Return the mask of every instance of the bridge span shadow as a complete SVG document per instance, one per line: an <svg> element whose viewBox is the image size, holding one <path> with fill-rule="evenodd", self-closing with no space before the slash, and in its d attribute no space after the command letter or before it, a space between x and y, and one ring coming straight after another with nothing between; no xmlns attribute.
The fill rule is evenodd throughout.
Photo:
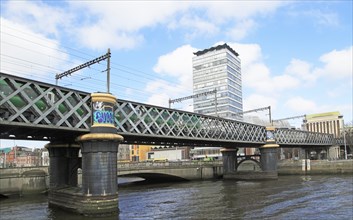
<svg viewBox="0 0 353 220"><path fill-rule="evenodd" d="M177 176L165 174L157 173L136 173L132 174L129 174L119 175L118 178L128 178L132 180L127 182L123 181L120 185L135 184L147 184L162 183L181 182L185 182L190 181L190 180Z"/></svg>

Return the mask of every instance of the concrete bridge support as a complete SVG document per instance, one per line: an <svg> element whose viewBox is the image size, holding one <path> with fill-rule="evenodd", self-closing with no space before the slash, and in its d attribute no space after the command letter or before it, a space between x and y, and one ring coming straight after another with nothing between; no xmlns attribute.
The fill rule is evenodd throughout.
<svg viewBox="0 0 353 220"><path fill-rule="evenodd" d="M79 140L82 146L82 188L83 194L88 196L115 195L117 194L117 153L118 149L117 147L118 143L116 143L120 140L118 134L89 134L80 137Z"/></svg>
<svg viewBox="0 0 353 220"><path fill-rule="evenodd" d="M278 144L276 147L275 145L277 144L266 144L260 148L261 157L260 158L260 162L263 175L263 179L277 179L278 177L277 164L278 159L277 158Z"/></svg>
<svg viewBox="0 0 353 220"><path fill-rule="evenodd" d="M236 172L237 164L237 155L238 149L236 148L225 148L221 150L223 161L223 172L224 176L228 174Z"/></svg>
<svg viewBox="0 0 353 220"><path fill-rule="evenodd" d="M80 162L78 156L79 151L80 147L78 144L70 143L55 143L51 142L45 146L48 150L50 159L49 172L49 190L52 190L58 188L70 186L77 187L77 175L78 177L77 171L80 166Z"/></svg>
<svg viewBox="0 0 353 220"><path fill-rule="evenodd" d="M116 98L110 94L100 93L91 94L92 98L92 125L89 133L78 137L77 140L81 145L82 159L82 189L83 197L81 201L82 203L79 212L86 215L109 215L118 213L117 169L117 157L118 145L124 138L116 133L114 110L116 103Z"/></svg>
<svg viewBox="0 0 353 220"><path fill-rule="evenodd" d="M265 179L276 179L278 178L278 174L277 167L278 157L277 159L279 145L275 142L273 135L273 131L276 129L272 127L268 127L266 128L267 132L267 137L266 144L259 148L261 156L260 159L261 168L263 172L262 175L264 180Z"/></svg>
<svg viewBox="0 0 353 220"><path fill-rule="evenodd" d="M240 171L236 170L237 168L237 149L226 149L222 151L223 161L223 168L224 172L223 179L247 180L257 180L274 179L278 179L277 164L277 153L279 146L275 142L273 134L274 128L270 127L266 127L267 135L266 144L259 148L260 152L260 159L261 171L255 171L257 170L249 171Z"/></svg>
<svg viewBox="0 0 353 220"><path fill-rule="evenodd" d="M114 108L116 104L116 98L110 94L102 93L91 94L92 102L92 123L90 133L81 136L76 139L81 144L82 160L82 188L67 188L53 191L49 199L49 203L58 207L89 216L102 216L118 214L117 170L117 157L118 145L124 138L117 134L115 123ZM63 175L58 169L65 161L62 157L63 152L60 150L56 150L53 146L52 151L60 156L51 163L50 167L53 163L53 170L57 172L57 176ZM68 162L65 166L71 166ZM57 182L61 183L59 180L54 180Z"/></svg>

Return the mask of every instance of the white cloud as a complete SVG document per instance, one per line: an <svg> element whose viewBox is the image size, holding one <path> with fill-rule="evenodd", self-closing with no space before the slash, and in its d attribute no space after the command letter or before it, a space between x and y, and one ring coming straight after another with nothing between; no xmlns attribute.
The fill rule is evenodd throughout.
<svg viewBox="0 0 353 220"><path fill-rule="evenodd" d="M339 16L335 13L330 12L326 12L319 10L308 10L306 11L299 11L292 13L291 14L291 15L303 17L308 17L308 18L313 20L314 23L321 26L332 27L336 27L340 25Z"/></svg>
<svg viewBox="0 0 353 220"><path fill-rule="evenodd" d="M275 86L271 81L270 75L270 71L267 66L263 63L255 63L253 64L248 66L242 67L242 72L243 86L251 88L260 93L264 93L271 94L274 92Z"/></svg>
<svg viewBox="0 0 353 220"><path fill-rule="evenodd" d="M167 107L168 105L168 101L170 97L168 94L164 93L155 93L149 97L147 101L147 104L149 104L158 106L162 106Z"/></svg>
<svg viewBox="0 0 353 220"><path fill-rule="evenodd" d="M297 114L297 115L302 114L313 114L325 112L339 111L344 117L347 121L351 120L353 115L352 108L352 103L344 104L330 103L324 102L324 104L320 104L319 105L318 100L310 100L303 97L297 96L290 98L287 102L286 101L284 106L287 108L287 112L293 112Z"/></svg>
<svg viewBox="0 0 353 220"><path fill-rule="evenodd" d="M261 46L257 44L248 44L232 43L228 43L229 46L239 53L239 56L241 60L242 70L248 68L255 63L263 63L263 59L262 61L263 56L261 48Z"/></svg>
<svg viewBox="0 0 353 220"><path fill-rule="evenodd" d="M199 2L195 4L199 8L205 8L205 16L209 21L218 26L228 25L232 27L231 29L228 28L226 35L231 39L235 41L241 40L245 38L248 34L256 29L258 25L255 19L259 17L267 16L273 13L279 8L287 3L282 2L278 1L268 1L256 2L256 4L250 1L206 1L202 2Z"/></svg>
<svg viewBox="0 0 353 220"><path fill-rule="evenodd" d="M256 44L246 44L230 43L229 45L240 54L242 72L243 86L251 88L257 92L257 93L274 95L284 90L292 89L296 88L300 85L300 81L296 78L288 74L278 75L272 75L270 70L265 63L263 59L262 51L260 46Z"/></svg>
<svg viewBox="0 0 353 220"><path fill-rule="evenodd" d="M126 49L130 48L134 48L138 45L144 40L143 35L135 33L130 33L128 34L124 32L115 31L117 32L113 31L98 25L95 26L89 26L79 29L77 33L78 33L81 40L80 43L86 46L97 50L105 48Z"/></svg>
<svg viewBox="0 0 353 220"><path fill-rule="evenodd" d="M298 96L290 98L287 102L286 100L285 106L289 108L292 111L302 113L314 113L320 111L322 111L317 105L314 101L306 99L302 97L301 97Z"/></svg>
<svg viewBox="0 0 353 220"><path fill-rule="evenodd" d="M203 19L196 15L192 14L186 14L183 16L178 20L171 21L168 26L169 29L175 30L179 28L186 30L185 38L188 40L191 40L197 37L201 36L205 37L209 36L213 36L219 33L219 27L215 24L210 21Z"/></svg>
<svg viewBox="0 0 353 220"><path fill-rule="evenodd" d="M243 100L244 105L243 108L245 111L248 110L264 107L269 106L271 106L271 109L276 109L277 105L277 100L276 98L260 94L252 94L248 96Z"/></svg>
<svg viewBox="0 0 353 220"><path fill-rule="evenodd" d="M297 77L305 83L308 83L315 82L317 78L317 75L313 74L312 71L313 69L312 64L308 63L308 62L297 59L292 59L290 63L285 69L284 73L292 76Z"/></svg>
<svg viewBox="0 0 353 220"><path fill-rule="evenodd" d="M181 11L185 8L185 3L181 2L160 2L138 1L83 1L70 1L70 5L74 7L75 11L82 15L82 12L89 15L86 21L79 21L83 24L77 26L78 32L77 39L92 38L79 42L87 47L97 49L102 49L110 45L110 47L119 49L124 48L133 48L140 44L145 37L140 32L143 28L152 27L159 24L164 24L172 18L176 12Z"/></svg>
<svg viewBox="0 0 353 220"><path fill-rule="evenodd" d="M189 85L192 89L192 62L193 52L197 52L197 49L192 47L189 45L183 45L170 53L163 55L159 57L157 63L154 67L153 70L159 74L163 74L175 77L179 82L187 88Z"/></svg>
<svg viewBox="0 0 353 220"><path fill-rule="evenodd" d="M57 41L49 39L42 35L33 32L27 27L17 23L12 22L1 17L1 42L0 49L1 53L0 70L3 72L23 76L29 76L38 81L41 77L52 78L54 83L54 75L64 68L62 67L67 65L68 55L61 52L63 50Z"/></svg>
<svg viewBox="0 0 353 220"><path fill-rule="evenodd" d="M113 31L117 30L129 32L134 32L146 27L150 27L160 23L164 23L172 17L176 12L181 11L188 5L187 3L170 1L172 2L140 1L78 1L71 1L70 4L78 10L88 13L94 16L95 19L90 21L94 24L106 25L106 27Z"/></svg>
<svg viewBox="0 0 353 220"><path fill-rule="evenodd" d="M240 54L242 70L243 90L243 109L248 110L271 105L275 110L282 102L286 108L278 108L276 114L285 116L331 111L339 108L334 104L319 105L321 98L310 100L306 99L305 96L299 96L308 91L308 86L313 90L318 89L316 82L320 79L325 81L330 80L330 87L327 87L326 94L330 97L337 96L337 89L333 90L333 85L340 85L341 90L339 94L347 93L347 89L351 91L352 81L352 47L341 50L334 50L328 53L323 54L320 58L324 65L318 66L302 60L293 58L282 74L273 74L265 62L263 56L260 45L254 44L250 44L228 43L232 48ZM350 79L342 83L342 79ZM307 87L305 90L301 89L304 85ZM292 97L292 94L297 94L297 97ZM341 88L344 84L345 90ZM216 44L222 44L222 42Z"/></svg>
<svg viewBox="0 0 353 220"><path fill-rule="evenodd" d="M255 3L250 1L203 1L195 3L198 7L205 7L207 10L207 14L209 18L217 23L222 23L229 20L242 20L251 17L260 15L261 16L265 16L272 13L280 7L288 3L277 1L260 1Z"/></svg>
<svg viewBox="0 0 353 220"><path fill-rule="evenodd" d="M193 52L198 50L188 45L184 45L171 52L166 54L159 57L157 62L153 69L157 73L165 77L170 78L169 82L162 80L156 80L148 83L145 88L146 92L154 94L148 98L147 103L155 105L159 105L167 107L169 99L174 99L183 97L188 96L193 94L192 87L192 62ZM188 100L178 104L178 109L189 111L194 110L191 104L192 100ZM175 107L176 103L171 106Z"/></svg>
<svg viewBox="0 0 353 220"><path fill-rule="evenodd" d="M352 81L352 68L353 55L352 46L341 50L334 50L324 54L319 57L319 61L324 65L320 66L315 66L308 62L298 59L292 59L288 66L285 69L284 74L290 76L295 77L300 84L306 86L310 85L311 87L315 86L316 81L320 79L327 79L331 80L331 83L335 82L339 83L339 80L346 79ZM333 95L330 91L329 94Z"/></svg>
<svg viewBox="0 0 353 220"><path fill-rule="evenodd" d="M172 84L162 80L156 80L147 84L145 90L149 93L156 94L149 97L147 102L151 104L167 106L168 100L169 98L173 99L182 97L192 95L193 91L192 90L193 86L192 81L192 62L193 52L198 50L188 45L184 45L171 52L166 54L159 57L157 63L154 67L154 71L166 77L170 77ZM193 110L187 103L189 102L182 103L184 104L181 108L185 110Z"/></svg>
<svg viewBox="0 0 353 220"><path fill-rule="evenodd" d="M256 93L276 95L283 91L294 91L300 87L309 85L313 88L315 88L315 83L318 79L322 78L326 79L327 78L331 80L331 84L335 82L340 83L338 80L343 79L348 79L352 82L352 47L341 50L334 50L322 55L319 59L324 65L320 67L299 59L292 59L288 66L284 70L283 74L276 75L272 74L270 70L262 59L262 53L259 45L235 44L230 44L235 50L239 52L242 62L242 69L243 85L254 90Z"/></svg>
<svg viewBox="0 0 353 220"><path fill-rule="evenodd" d="M4 14L10 19L19 23L25 24L33 29L50 36L61 37L58 35L69 36L82 46L94 49L106 49L107 47L120 49L137 47L145 38L141 31L146 28L153 28L159 25L162 25L173 30L182 30L182 34L187 39L192 39L199 36L213 36L219 33L221 28L229 26L236 27L228 32L232 39L240 39L244 37L252 30L256 27L256 21L252 18L271 14L283 5L288 3L276 2L258 2L256 5L251 2L241 1L228 2L196 1L104 1L69 1L58 5L39 1L10 1L5 4Z"/></svg>
<svg viewBox="0 0 353 220"><path fill-rule="evenodd" d="M280 91L287 90L291 89L296 88L299 86L300 86L300 81L296 78L289 75L283 74L285 75L274 76L272 79L273 83L273 87L274 85L276 91Z"/></svg>
<svg viewBox="0 0 353 220"><path fill-rule="evenodd" d="M152 94L146 101L148 104L167 107L169 103L168 100L182 97L187 96L192 94L192 89L190 92L190 87L186 87L186 86L177 81L173 84L164 80L156 80L151 82L150 82L146 85L145 89L146 93L151 94ZM184 110L192 110L189 106L188 102L184 102L179 106L181 106L180 108ZM175 104L173 104L172 107L175 107Z"/></svg>
<svg viewBox="0 0 353 220"><path fill-rule="evenodd" d="M352 72L353 68L352 64L353 60L353 54L352 47L353 49L352 45L351 47L341 50L334 50L323 55L318 59L325 65L321 68L316 68L313 72L319 76L339 79L337 78L351 78L352 76Z"/></svg>
<svg viewBox="0 0 353 220"><path fill-rule="evenodd" d="M244 39L249 33L249 32L254 30L256 27L257 26L254 20L248 19L246 20L240 21L232 28L228 30L227 34L231 39L236 41Z"/></svg>
<svg viewBox="0 0 353 220"><path fill-rule="evenodd" d="M32 30L39 32L43 34L52 36L59 37L61 29L70 23L72 16L63 9L58 7L52 7L40 1L9 1L4 4L4 9L1 10L3 14L7 19L12 21L23 25L28 27Z"/></svg>

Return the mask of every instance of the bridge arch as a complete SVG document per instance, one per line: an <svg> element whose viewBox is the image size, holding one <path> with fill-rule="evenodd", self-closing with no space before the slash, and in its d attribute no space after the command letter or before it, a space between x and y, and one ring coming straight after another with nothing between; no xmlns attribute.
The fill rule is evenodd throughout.
<svg viewBox="0 0 353 220"><path fill-rule="evenodd" d="M251 161L249 162L254 162L254 165L253 170L262 170L261 164L260 161L257 160L253 158L245 158L241 160L237 163L236 168L237 171L241 165L245 162Z"/></svg>

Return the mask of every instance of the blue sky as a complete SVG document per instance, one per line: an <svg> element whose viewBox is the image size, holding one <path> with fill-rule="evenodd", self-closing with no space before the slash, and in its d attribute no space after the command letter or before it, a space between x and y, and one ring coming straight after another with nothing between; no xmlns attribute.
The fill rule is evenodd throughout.
<svg viewBox="0 0 353 220"><path fill-rule="evenodd" d="M55 83L55 75L106 53L107 48L111 48L111 92L119 98L168 107L168 98L176 98L192 95L192 58L194 52L225 42L238 52L242 63L243 97L244 110L271 106L273 119L323 112L340 111L346 122L352 121L352 27L352 1L161 1L1 1L1 60L0 71L51 83ZM58 81L60 85L90 92L106 91L105 61ZM191 101L174 104L174 108L192 111ZM264 118L264 113L255 113Z"/></svg>

